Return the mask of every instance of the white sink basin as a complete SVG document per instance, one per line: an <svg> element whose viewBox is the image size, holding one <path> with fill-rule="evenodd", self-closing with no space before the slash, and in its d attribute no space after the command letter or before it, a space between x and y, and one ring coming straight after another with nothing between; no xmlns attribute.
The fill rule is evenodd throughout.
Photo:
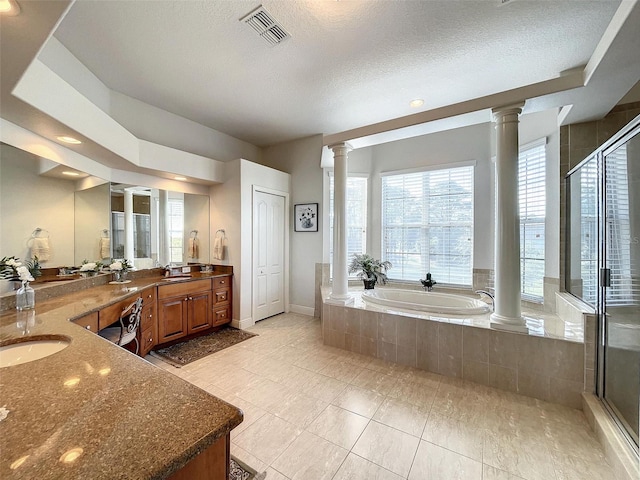
<svg viewBox="0 0 640 480"><path fill-rule="evenodd" d="M0 368L12 366L30 362L44 358L54 354L64 349L69 346L70 341L62 337L57 338L46 338L36 339L29 341L20 341L0 346Z"/></svg>

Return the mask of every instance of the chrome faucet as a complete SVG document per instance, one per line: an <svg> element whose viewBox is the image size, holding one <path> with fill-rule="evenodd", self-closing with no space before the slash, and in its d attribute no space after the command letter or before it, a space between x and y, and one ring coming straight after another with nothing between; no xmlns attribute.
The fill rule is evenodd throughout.
<svg viewBox="0 0 640 480"><path fill-rule="evenodd" d="M420 281L422 284L424 290L427 291L432 291L433 287L437 282L436 281L432 279L432 277L431 273L427 273L425 279L423 280L421 279Z"/></svg>
<svg viewBox="0 0 640 480"><path fill-rule="evenodd" d="M477 290L474 292L481 295L483 294L487 296L491 299L491 305L492 311L495 311L495 295L485 290Z"/></svg>

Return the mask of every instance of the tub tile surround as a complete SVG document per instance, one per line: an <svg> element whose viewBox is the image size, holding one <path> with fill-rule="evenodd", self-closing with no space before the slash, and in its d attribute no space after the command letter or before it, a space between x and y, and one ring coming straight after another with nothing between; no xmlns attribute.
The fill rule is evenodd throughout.
<svg viewBox="0 0 640 480"><path fill-rule="evenodd" d="M327 345L401 365L420 369L449 377L462 379L579 409L582 404L581 393L593 387L593 381L588 381L593 371L593 355L590 347L586 348L583 342L586 316L563 298L559 299L563 318L538 311L524 312L531 334L526 335L489 328L489 314L470 317L443 317L431 314L415 314L372 306L361 300L360 291L350 291L355 300L351 307L323 304L322 317L323 342Z"/></svg>
<svg viewBox="0 0 640 480"><path fill-rule="evenodd" d="M581 411L509 392L331 347L323 343L321 322L298 314L283 314L257 323L250 330L260 335L179 369L149 357L156 364L245 410L245 419L252 422L241 433L232 437L231 453L258 470L268 472L267 479L397 480L401 479L522 480L628 480L616 476ZM297 392L325 401L328 405L311 420L294 415L284 418L286 403L296 412ZM266 403L254 396L256 383L269 383L265 380L275 381L279 388L269 389L270 401ZM470 355L476 362L489 364L489 337L482 335L480 343L486 342L487 348L479 348ZM237 377L250 379L244 387L233 379ZM332 385L330 391L317 387L327 382ZM286 375L271 375L271 371L290 372ZM256 406L249 398L263 403ZM400 337L396 323L396 339ZM231 375L220 376L223 371Z"/></svg>

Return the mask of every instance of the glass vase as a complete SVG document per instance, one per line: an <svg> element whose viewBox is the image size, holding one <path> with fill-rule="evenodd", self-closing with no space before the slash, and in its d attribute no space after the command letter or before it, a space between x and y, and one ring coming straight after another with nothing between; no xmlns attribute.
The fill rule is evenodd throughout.
<svg viewBox="0 0 640 480"><path fill-rule="evenodd" d="M28 281L23 281L21 287L17 290L16 295L16 306L17 310L27 310L35 308L35 294L34 289L30 286Z"/></svg>

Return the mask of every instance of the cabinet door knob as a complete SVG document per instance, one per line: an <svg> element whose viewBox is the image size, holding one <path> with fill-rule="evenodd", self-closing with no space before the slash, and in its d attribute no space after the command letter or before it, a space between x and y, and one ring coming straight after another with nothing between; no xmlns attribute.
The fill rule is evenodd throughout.
<svg viewBox="0 0 640 480"><path fill-rule="evenodd" d="M191 297L189 297L189 300L193 300L193 298Z"/></svg>
<svg viewBox="0 0 640 480"><path fill-rule="evenodd" d="M219 283L224 284L225 284L225 281L223 280Z"/></svg>

